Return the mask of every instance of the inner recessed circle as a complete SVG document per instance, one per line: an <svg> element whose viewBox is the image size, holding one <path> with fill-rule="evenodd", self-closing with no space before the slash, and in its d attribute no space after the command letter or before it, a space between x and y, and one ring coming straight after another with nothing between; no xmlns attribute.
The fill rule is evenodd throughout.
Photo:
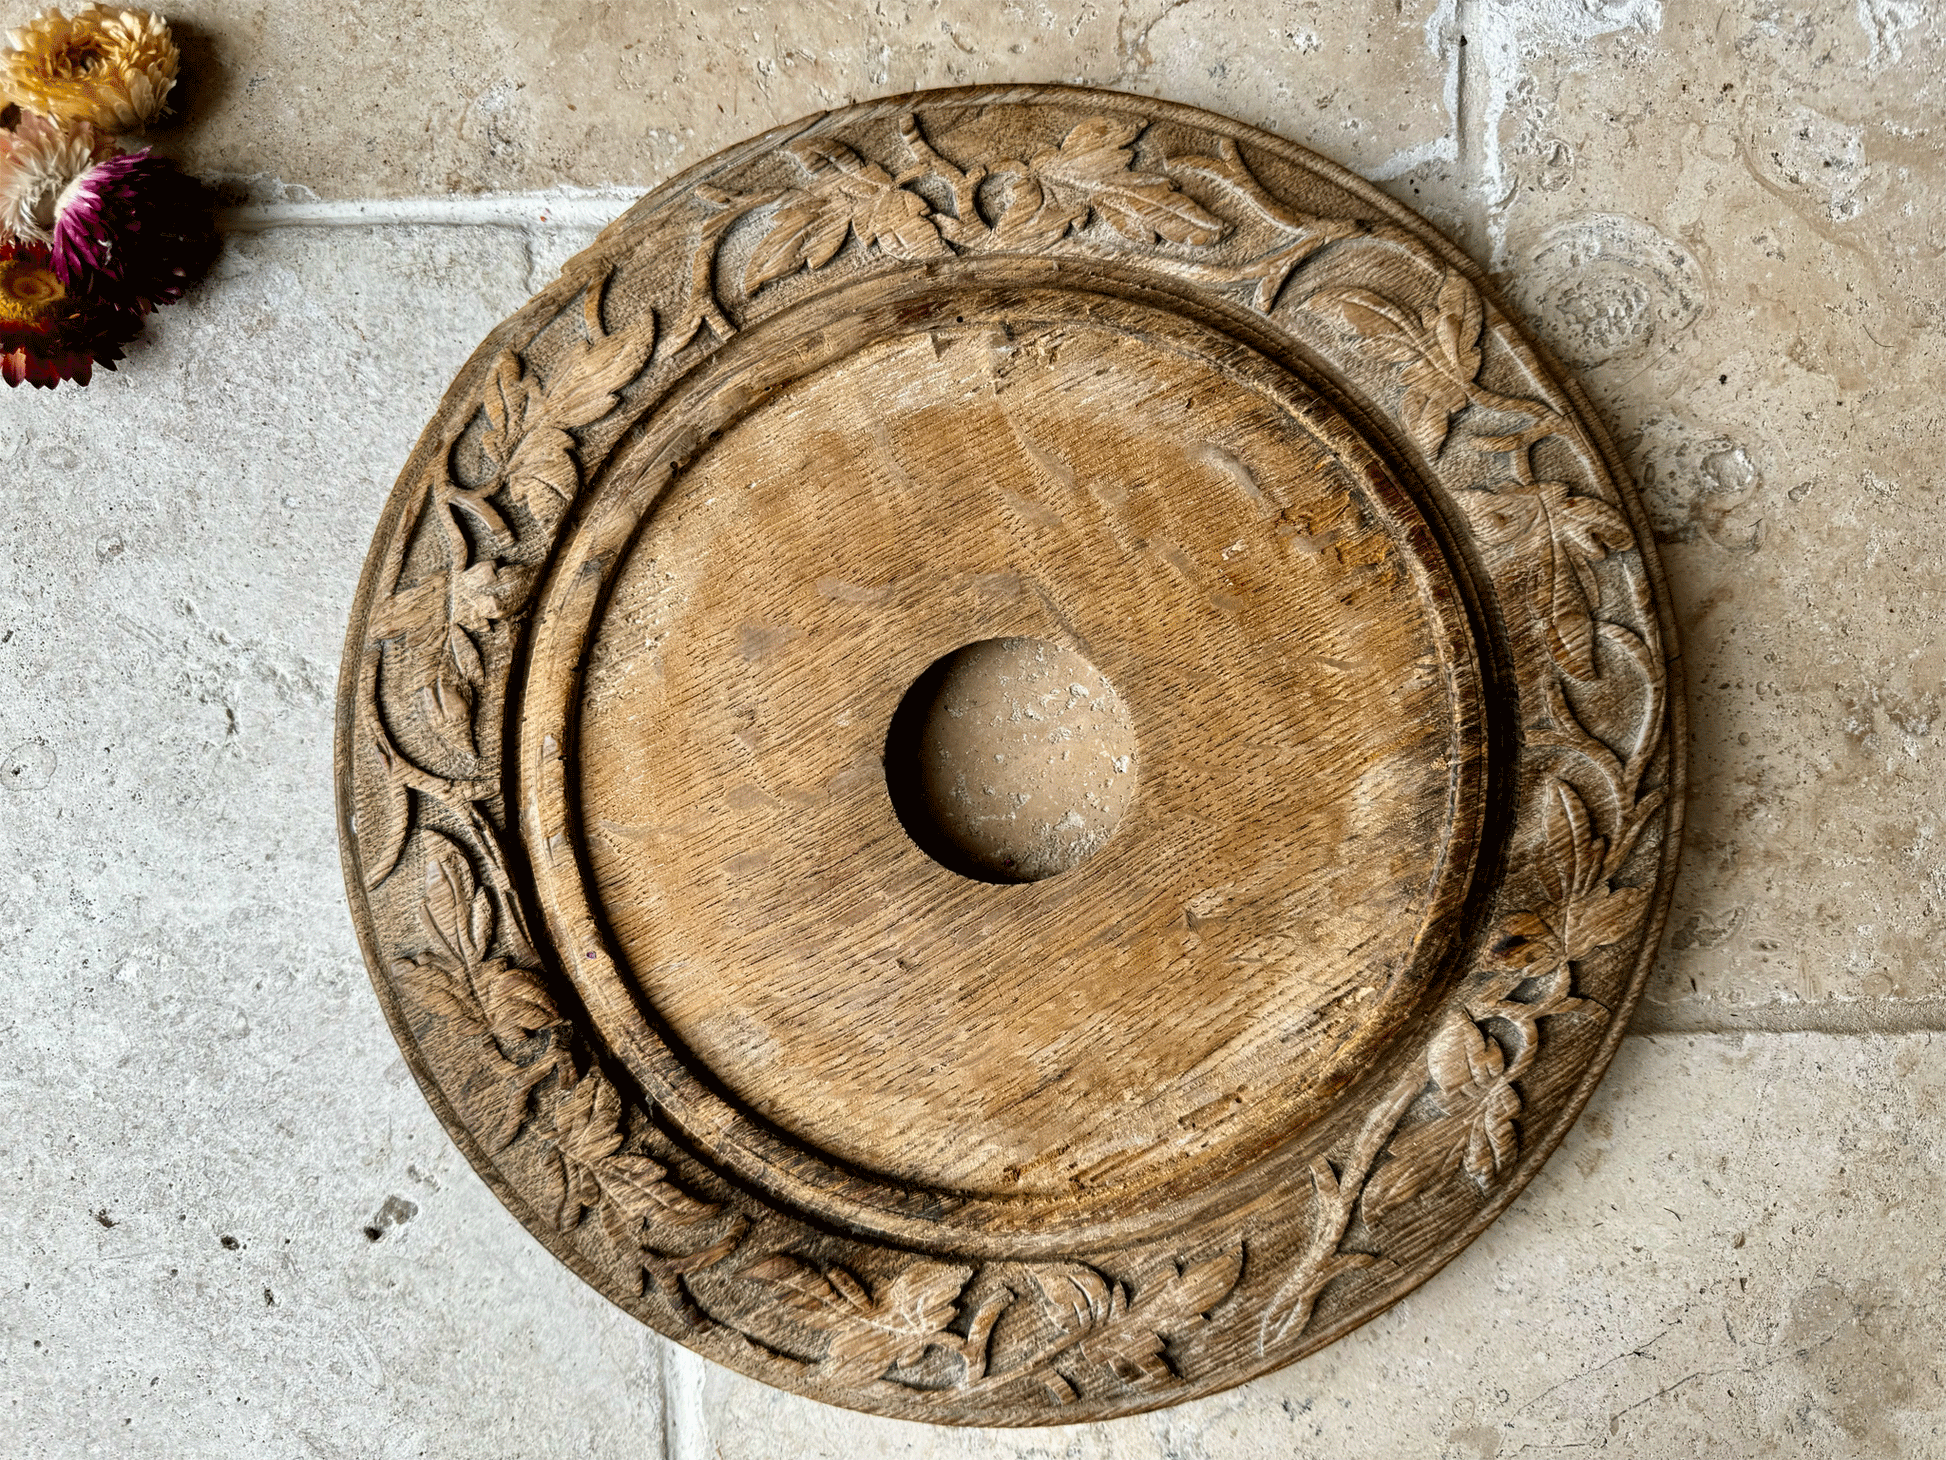
<svg viewBox="0 0 1946 1460"><path fill-rule="evenodd" d="M887 787L906 833L936 861L963 876L990 882L1032 882L1073 869L1108 841L1135 794L1136 740L1126 705L1106 676L1074 650L1037 637L1004 637L970 643L936 660L909 687L888 729L885 758Z"/></svg>

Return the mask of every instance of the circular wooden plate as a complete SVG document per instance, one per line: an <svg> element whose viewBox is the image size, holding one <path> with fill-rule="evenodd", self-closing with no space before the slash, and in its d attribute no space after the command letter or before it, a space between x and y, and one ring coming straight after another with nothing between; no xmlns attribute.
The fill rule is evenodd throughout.
<svg viewBox="0 0 1946 1460"><path fill-rule="evenodd" d="M694 1350L786 1389L884 1414L954 1423L1029 1424L1109 1417L1222 1389L1328 1343L1424 1280L1500 1211L1559 1140L1608 1061L1654 951L1676 854L1683 748L1666 601L1639 509L1582 397L1523 337L1470 263L1397 204L1300 148L1216 116L1120 94L1044 87L924 93L808 119L706 162L642 200L483 345L456 380L386 506L352 616L339 712L338 783L350 896L380 999L426 1094L478 1170L541 1241L622 1307Z"/></svg>

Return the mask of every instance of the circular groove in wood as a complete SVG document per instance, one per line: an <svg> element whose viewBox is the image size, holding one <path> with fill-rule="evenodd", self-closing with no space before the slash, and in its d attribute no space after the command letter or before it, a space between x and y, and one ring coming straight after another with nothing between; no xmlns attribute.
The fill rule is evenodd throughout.
<svg viewBox="0 0 1946 1460"><path fill-rule="evenodd" d="M617 488L585 517L541 607L523 733L573 748L558 784L550 760L524 793L534 825L565 825L579 856L536 865L555 940L597 953L570 968L606 1039L679 1125L747 1178L829 1220L942 1251L1026 1254L1168 1230L1196 1208L1240 1203L1277 1168L1276 1148L1318 1116L1420 1005L1462 910L1481 811L1478 689L1456 592L1410 501L1345 422L1283 370L1181 317L1103 295L898 283L891 301L861 315L851 295L830 299L801 336L728 348L691 398L733 402L701 452L650 433L616 461ZM1133 826L1071 877L1008 890L973 887L914 851L893 818L877 754L903 678L978 620L989 633L1056 636L1124 687L1149 764ZM989 380L994 330L1009 335L1006 379ZM1199 432L1185 443L1172 416L1194 401ZM1185 578L1200 560L1225 570L1215 583ZM847 423L877 416L868 452ZM942 438L941 409L976 429ZM1139 406L1167 401L1160 430Z"/></svg>
<svg viewBox="0 0 1946 1460"><path fill-rule="evenodd" d="M1636 502L1577 390L1536 354L1475 270L1418 219L1304 150L1219 117L1110 92L1021 88L920 94L812 118L704 163L643 200L480 348L428 428L382 518L348 635L337 757L348 883L377 990L412 1068L468 1158L544 1243L627 1310L714 1360L835 1403L943 1423L1037 1423L1103 1418L1214 1391L1323 1345L1423 1281L1509 1202L1564 1133L1609 1058L1656 945L1681 823L1682 741L1666 603ZM943 746L965 758L1009 754L1034 704L1081 721L1080 798L1024 841L913 837L926 784L900 746L930 746L913 684L958 651L1034 642L1069 682L1008 704L1004 741Z"/></svg>

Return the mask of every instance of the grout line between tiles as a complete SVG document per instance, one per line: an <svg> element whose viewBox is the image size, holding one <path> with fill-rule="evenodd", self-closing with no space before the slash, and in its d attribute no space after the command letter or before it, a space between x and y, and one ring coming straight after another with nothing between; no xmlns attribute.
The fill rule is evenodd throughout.
<svg viewBox="0 0 1946 1460"><path fill-rule="evenodd" d="M393 226L502 227L534 228L539 226L604 227L647 191L621 188L589 191L491 194L466 196L274 202L219 209L215 218L220 231L234 233L262 232L276 229Z"/></svg>
<svg viewBox="0 0 1946 1460"><path fill-rule="evenodd" d="M1699 1034L1720 1035L1752 1034L1769 1035L1802 1034L1889 1036L1946 1032L1946 998L1934 997L1893 1004L1885 1000L1798 1002L1739 1007L1733 1015L1720 1008L1690 1010L1681 1005L1639 1005L1630 1024L1629 1035Z"/></svg>

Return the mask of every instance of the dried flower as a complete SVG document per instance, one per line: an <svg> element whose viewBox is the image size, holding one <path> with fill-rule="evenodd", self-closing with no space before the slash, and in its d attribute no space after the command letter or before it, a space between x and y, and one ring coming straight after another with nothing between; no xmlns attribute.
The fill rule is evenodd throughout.
<svg viewBox="0 0 1946 1460"><path fill-rule="evenodd" d="M86 385L96 363L111 368L122 355L121 346L141 331L140 313L98 296L70 293L53 269L48 249L39 245L0 243L0 375L10 386L24 383L50 388L65 378Z"/></svg>
<svg viewBox="0 0 1946 1460"><path fill-rule="evenodd" d="M25 110L65 121L85 121L106 130L137 130L160 116L177 77L179 54L165 20L146 11L113 11L92 3L69 20L60 10L47 11L8 36L13 48L0 71L0 90Z"/></svg>
<svg viewBox="0 0 1946 1460"><path fill-rule="evenodd" d="M0 131L0 240L50 244L61 194L93 165L114 155L114 144L85 122L64 127L37 115L24 114L13 132Z"/></svg>
<svg viewBox="0 0 1946 1460"><path fill-rule="evenodd" d="M203 190L168 161L143 151L113 156L90 167L68 185L57 201L51 248L52 266L65 285L106 295L145 312L174 301L202 274L214 256L216 243Z"/></svg>

